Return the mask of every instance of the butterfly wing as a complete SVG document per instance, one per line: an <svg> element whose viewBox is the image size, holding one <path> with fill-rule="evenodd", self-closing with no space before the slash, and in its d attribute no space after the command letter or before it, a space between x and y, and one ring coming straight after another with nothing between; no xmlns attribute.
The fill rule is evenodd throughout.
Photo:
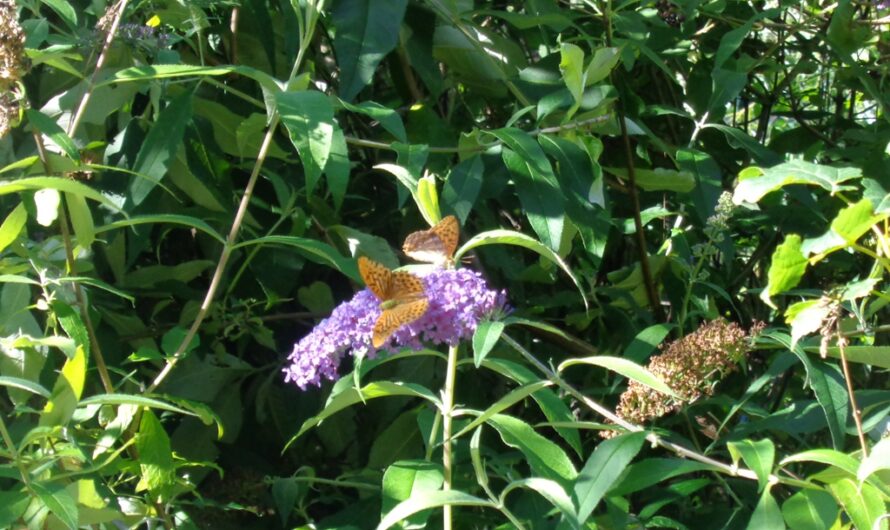
<svg viewBox="0 0 890 530"><path fill-rule="evenodd" d="M412 233L406 239L403 245L403 251L410 257L418 261L440 264L451 260L456 249L459 239L459 224L455 216L447 216L431 229Z"/></svg>
<svg viewBox="0 0 890 530"><path fill-rule="evenodd" d="M420 277L405 271L397 271L391 273L391 281L389 295L389 299L401 304L425 297L425 293L423 283Z"/></svg>
<svg viewBox="0 0 890 530"><path fill-rule="evenodd" d="M449 215L444 218L434 227L430 230L442 241L444 247L446 256L450 259L452 258L459 242L459 233L460 227L457 219L454 215Z"/></svg>
<svg viewBox="0 0 890 530"><path fill-rule="evenodd" d="M429 303L426 298L420 298L415 300L397 305L393 308L382 311L373 328L372 343L375 348L382 346L393 333L402 326L418 319L426 312Z"/></svg>
<svg viewBox="0 0 890 530"><path fill-rule="evenodd" d="M367 287L371 290L379 300L383 301L388 300L391 296L391 291L393 275L391 271L381 264L362 256L358 258L358 266L360 274Z"/></svg>

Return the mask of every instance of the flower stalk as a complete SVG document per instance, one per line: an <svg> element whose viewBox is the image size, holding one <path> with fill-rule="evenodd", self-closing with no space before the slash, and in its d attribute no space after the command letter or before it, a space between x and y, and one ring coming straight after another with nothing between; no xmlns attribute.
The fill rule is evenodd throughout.
<svg viewBox="0 0 890 530"><path fill-rule="evenodd" d="M447 491L452 489L453 463L452 443L453 425L454 399L458 350L458 345L449 346L446 370L446 377L442 394L443 401L442 405L443 429L443 490ZM443 530L452 530L452 508L450 504L446 504L443 508Z"/></svg>

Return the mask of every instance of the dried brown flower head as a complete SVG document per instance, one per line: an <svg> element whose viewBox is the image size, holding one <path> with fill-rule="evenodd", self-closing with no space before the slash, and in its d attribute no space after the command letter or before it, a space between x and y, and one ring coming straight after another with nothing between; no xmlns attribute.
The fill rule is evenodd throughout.
<svg viewBox="0 0 890 530"><path fill-rule="evenodd" d="M25 34L18 22L16 12L16 6L14 0L0 0L0 138L4 137L10 129L18 124L21 113L21 98L19 92L19 81L26 71L29 63L24 54Z"/></svg>
<svg viewBox="0 0 890 530"><path fill-rule="evenodd" d="M0 84L4 84L4 88L8 88L8 84L16 83L25 72L27 65L24 54L25 35L17 19L15 2L11 0L0 0Z"/></svg>
<svg viewBox="0 0 890 530"><path fill-rule="evenodd" d="M651 358L648 368L652 373L661 379L679 395L681 399L674 398L631 380L626 391L622 394L616 413L627 421L639 424L675 411L705 395L711 395L716 384L721 378L735 369L750 348L749 336L756 335L762 328L763 324L757 324L747 333L737 324L720 319L709 322L694 332L670 344L659 354ZM609 431L603 431L605 437L609 436Z"/></svg>

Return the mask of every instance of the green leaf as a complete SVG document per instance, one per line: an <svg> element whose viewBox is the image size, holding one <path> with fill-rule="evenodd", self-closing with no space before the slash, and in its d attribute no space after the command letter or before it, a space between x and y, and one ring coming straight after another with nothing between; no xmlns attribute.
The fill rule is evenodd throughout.
<svg viewBox="0 0 890 530"><path fill-rule="evenodd" d="M339 127L335 127L333 135L330 152L327 163L324 169L327 184L334 202L335 208L339 209L342 205L346 192L349 181L351 169L348 153L348 149L343 132Z"/></svg>
<svg viewBox="0 0 890 530"><path fill-rule="evenodd" d="M538 476L555 480L564 487L569 487L576 478L577 473L571 461L565 453L559 446L537 433L531 426L519 419L506 415L496 414L487 421L499 432L504 443L521 451L526 458L533 472Z"/></svg>
<svg viewBox="0 0 890 530"><path fill-rule="evenodd" d="M281 120L287 129L292 143L297 150L303 164L306 182L306 193L311 194L323 170L326 166L332 148L334 129L334 112L330 99L323 93L312 90L278 93L276 97Z"/></svg>
<svg viewBox="0 0 890 530"><path fill-rule="evenodd" d="M672 191L684 193L692 191L696 184L694 175L687 171L680 171L664 168L647 169L635 168L635 179L637 186L645 191ZM626 168L614 167L603 167L604 171L615 175L626 181L628 178L628 173Z"/></svg>
<svg viewBox="0 0 890 530"><path fill-rule="evenodd" d="M506 81L527 65L523 50L513 39L507 38L495 31L464 23L461 28L446 24L437 24L433 36L433 58L444 63L458 80L483 95L504 96L507 92Z"/></svg>
<svg viewBox="0 0 890 530"><path fill-rule="evenodd" d="M761 336L765 339L770 339L784 346L798 357L804 365L809 383L815 394L816 398L824 412L831 435L833 444L836 449L844 447L845 426L848 413L848 403L845 386L838 368L820 361L811 360L807 354L797 345L793 345L791 338L787 334L775 332L766 332Z"/></svg>
<svg viewBox="0 0 890 530"><path fill-rule="evenodd" d="M126 287L139 288L154 288L159 282L174 281L185 283L193 280L216 265L215 261L207 260L194 260L182 262L174 266L158 265L150 265L136 269L128 273L121 283Z"/></svg>
<svg viewBox="0 0 890 530"><path fill-rule="evenodd" d="M578 506L578 519L585 522L606 493L618 479L640 450L646 436L644 432L637 432L618 436L600 443L579 474L575 483L573 493Z"/></svg>
<svg viewBox="0 0 890 530"><path fill-rule="evenodd" d="M120 207L102 194L87 186L77 181L65 178L45 176L40 176L18 179L11 181L0 182L0 195L28 190L53 189L62 192L73 193L98 202L114 211L121 211Z"/></svg>
<svg viewBox="0 0 890 530"><path fill-rule="evenodd" d="M379 122L382 127L388 132L398 141L404 143L408 143L407 135L401 118L395 110L373 101L365 101L358 104L352 104L341 100L340 103L348 110L363 114Z"/></svg>
<svg viewBox="0 0 890 530"><path fill-rule="evenodd" d="M430 226L435 226L442 218L441 211L439 205L439 199L436 187L436 178L432 175L428 175L419 179L415 199L421 214Z"/></svg>
<svg viewBox="0 0 890 530"><path fill-rule="evenodd" d="M558 265L571 279L579 291L587 307L587 300L584 290L579 281L559 255L533 238L518 232L507 230L494 230L480 233L469 240L455 252L455 261L459 261L464 254L474 248L488 245L501 244L521 246L537 253Z"/></svg>
<svg viewBox="0 0 890 530"><path fill-rule="evenodd" d="M135 205L139 205L163 178L182 143L186 126L191 121L192 111L191 101L193 92L187 90L172 100L168 106L162 110L156 121L143 141L131 170L147 177L136 179L130 184L129 195Z"/></svg>
<svg viewBox="0 0 890 530"><path fill-rule="evenodd" d="M40 426L65 426L71 418L77 406L84 387L87 365L87 357L83 345L78 345L75 350L75 355L71 358L66 360L53 388L52 395L49 401L44 408L39 421Z"/></svg>
<svg viewBox="0 0 890 530"><path fill-rule="evenodd" d="M763 490L757 505L747 526L747 530L783 530L786 528L779 507L768 488Z"/></svg>
<svg viewBox="0 0 890 530"><path fill-rule="evenodd" d="M331 18L336 31L334 46L340 73L339 96L346 101L350 101L370 82L379 63L398 43L399 30L406 10L407 0L359 0L351 1L339 0L331 8Z"/></svg>
<svg viewBox="0 0 890 530"><path fill-rule="evenodd" d="M13 242L17 239L22 230L25 226L27 219L27 212L23 203L19 203L9 214L0 226L0 253Z"/></svg>
<svg viewBox="0 0 890 530"><path fill-rule="evenodd" d="M559 425L571 425L575 419L570 408L553 392L549 389L544 388L532 394L532 398L538 405L549 422L555 424L554 428L561 437L575 450L576 454L581 455L581 443L578 429L571 427L565 427ZM540 380L535 374L523 366L508 360L496 358L487 358L483 363L483 367L493 370L505 377L524 385L528 385Z"/></svg>
<svg viewBox="0 0 890 530"><path fill-rule="evenodd" d="M833 449L814 449L788 456L781 461L778 466L783 467L791 463L802 462L814 462L832 466L847 473L851 476L855 476L860 465L859 461L855 458L849 455Z"/></svg>
<svg viewBox="0 0 890 530"><path fill-rule="evenodd" d="M740 456L747 466L754 471L758 478L759 487L762 492L769 482L769 477L772 471L775 455L775 447L772 441L768 439L756 441L746 439L738 442L728 442L727 446L733 457L734 462L737 462Z"/></svg>
<svg viewBox="0 0 890 530"><path fill-rule="evenodd" d="M421 492L400 503L390 510L377 526L376 530L385 530L418 512L447 505L454 506L468 506L496 508L495 504L489 501L459 491L450 490L446 491L427 491Z"/></svg>
<svg viewBox="0 0 890 530"><path fill-rule="evenodd" d="M77 13L74 7L66 0L46 0L43 2L47 5L60 16L61 19L64 20L68 27L73 29L77 27Z"/></svg>
<svg viewBox="0 0 890 530"><path fill-rule="evenodd" d="M584 71L583 70L584 52L579 46L569 43L563 42L560 47L560 59L559 67L563 77L563 81L571 94L575 103L567 114L570 117L579 106L582 100L585 83Z"/></svg>
<svg viewBox="0 0 890 530"><path fill-rule="evenodd" d="M872 448L869 455L861 463L857 472L857 479L861 482L865 481L870 475L880 470L890 469L890 438L884 437Z"/></svg>
<svg viewBox="0 0 890 530"><path fill-rule="evenodd" d="M95 229L92 214L83 196L67 193L65 196L69 215L77 241L78 245L84 249L88 249L95 239Z"/></svg>
<svg viewBox="0 0 890 530"><path fill-rule="evenodd" d="M854 244L860 237L870 230L873 225L887 218L887 214L879 215L873 215L872 204L867 198L842 209L831 223L831 229L846 241L850 245Z"/></svg>
<svg viewBox="0 0 890 530"><path fill-rule="evenodd" d="M492 417L507 409L516 403L522 401L527 397L553 384L545 380L527 384L513 390L509 393L496 401L483 412L478 414L473 420L462 428L458 433L453 435L454 440L459 438L479 425L486 422Z"/></svg>
<svg viewBox="0 0 890 530"><path fill-rule="evenodd" d="M844 351L847 361L864 364L890 369L890 346L878 346L855 345L851 346L846 346ZM829 357L840 359L840 350L836 347L829 347L825 350ZM814 348L804 348L806 352L819 353L819 347Z"/></svg>
<svg viewBox="0 0 890 530"><path fill-rule="evenodd" d="M186 337L188 330L181 326L175 326L164 334L161 340L161 347L164 353L170 356L175 354L179 346ZM190 352L200 345L200 335L197 334L192 337L190 342L185 348L183 353Z"/></svg>
<svg viewBox="0 0 890 530"><path fill-rule="evenodd" d="M603 47L596 50L585 72L585 86L590 86L608 77L620 59L620 49L616 47Z"/></svg>
<svg viewBox="0 0 890 530"><path fill-rule="evenodd" d="M141 479L139 485L148 489L152 495L162 500L166 500L175 480L175 466L169 437L160 422L151 410L144 410L142 416L139 431L136 437L136 446L139 456L139 465L141 472Z"/></svg>
<svg viewBox="0 0 890 530"><path fill-rule="evenodd" d="M259 238L241 242L233 246L233 250L259 244L269 244L282 245L294 248L302 255L317 263L330 266L347 276L355 281L361 280L355 261L344 257L330 245L310 239L293 236L266 236Z"/></svg>
<svg viewBox="0 0 890 530"><path fill-rule="evenodd" d="M482 177L484 166L481 156L475 156L459 163L451 169L445 182L442 193L442 202L459 218L461 225L465 223L475 203L482 185Z"/></svg>
<svg viewBox="0 0 890 530"><path fill-rule="evenodd" d="M297 299L302 306L315 313L324 314L328 314L336 306L331 289L326 283L320 281L316 281L307 286L299 288L297 292Z"/></svg>
<svg viewBox="0 0 890 530"><path fill-rule="evenodd" d="M556 370L560 373L565 369L571 366L582 364L599 366L615 372L621 375L653 389L659 392L676 398L680 397L667 385L647 369L627 359L609 356L589 356L591 357L569 359L561 363Z"/></svg>
<svg viewBox="0 0 890 530"><path fill-rule="evenodd" d="M726 108L726 105L737 98L747 84L748 80L748 76L747 72L715 68L712 73L713 90L708 105L708 111L713 113L721 111Z"/></svg>
<svg viewBox="0 0 890 530"><path fill-rule="evenodd" d="M620 357L639 363L645 362L664 340L674 327L672 324L655 324L639 332L625 349Z"/></svg>
<svg viewBox="0 0 890 530"><path fill-rule="evenodd" d="M622 496L645 489L662 481L684 474L701 471L718 471L720 470L710 465L694 461L672 458L652 458L643 460L629 466L626 473L621 476L621 480L609 491L610 495Z"/></svg>
<svg viewBox="0 0 890 530"><path fill-rule="evenodd" d="M413 497L438 490L443 483L444 479L442 470L439 464L421 460L403 460L390 465L384 473L382 483L381 519L398 504ZM429 516L428 512L426 516L414 517L409 518L410 523L416 525L424 525Z"/></svg>
<svg viewBox="0 0 890 530"><path fill-rule="evenodd" d="M811 163L800 160L794 160L762 170L760 176L748 178L740 181L733 194L733 200L737 205L743 202L756 203L767 194L789 185L798 184L814 185L820 187L833 195L839 192L856 189L846 183L851 180L861 178L861 169L852 167L846 168L839 168Z"/></svg>
<svg viewBox="0 0 890 530"><path fill-rule="evenodd" d="M29 123L39 132L47 136L56 145L63 150L68 157L76 162L80 162L80 154L74 142L56 121L38 110L30 109L25 110Z"/></svg>
<svg viewBox="0 0 890 530"><path fill-rule="evenodd" d="M803 489L793 495L784 502L781 509L783 518L791 530L829 530L837 518L839 510L836 502L832 496L824 491L811 489Z"/></svg>
<svg viewBox="0 0 890 530"><path fill-rule="evenodd" d="M63 523L68 529L75 530L78 528L78 512L76 500L64 486L64 484L32 482L31 488L45 507Z"/></svg>
<svg viewBox="0 0 890 530"><path fill-rule="evenodd" d="M757 140L748 135L745 131L734 127L730 127L722 124L708 123L701 128L710 128L717 129L725 135L731 146L734 143L749 152L759 164L771 165L781 163L781 157L774 152L760 144Z"/></svg>
<svg viewBox="0 0 890 530"><path fill-rule="evenodd" d="M772 307L776 307L770 299L774 295L786 291L796 286L806 271L808 261L801 251L801 237L796 234L790 234L785 239L774 251L768 273L768 284L761 294L761 299Z"/></svg>
<svg viewBox="0 0 890 530"><path fill-rule="evenodd" d="M488 321L480 323L474 333L472 342L474 355L474 365L478 368L499 339L505 325L502 321Z"/></svg>
<svg viewBox="0 0 890 530"><path fill-rule="evenodd" d="M198 416L200 415L185 408L179 407L158 399L139 395L125 394L109 393L107 394L99 394L87 397L80 401L79 406L84 407L95 404L104 405L134 405L142 407L167 411L192 416Z"/></svg>
<svg viewBox="0 0 890 530"><path fill-rule="evenodd" d="M417 188L419 179L415 178L407 168L396 164L386 163L374 165L374 169L384 170L395 176L398 181L410 192L417 203Z"/></svg>
<svg viewBox="0 0 890 530"><path fill-rule="evenodd" d="M124 291L113 287L105 282L94 278L78 276L70 276L56 279L61 283L69 283L73 282L85 285L89 285L113 294L134 303L135 299L130 295Z"/></svg>
<svg viewBox="0 0 890 530"><path fill-rule="evenodd" d="M509 493L518 488L528 488L538 493L547 500L563 514L564 518L572 528L581 528L580 520L576 513L571 499L564 488L554 481L541 478L534 477L525 479L515 480L511 482L504 488L499 497L500 502L503 506L507 504L506 500Z"/></svg>
<svg viewBox="0 0 890 530"><path fill-rule="evenodd" d="M70 338L74 340L75 344L83 347L87 355L89 355L90 349L90 340L88 332L79 313L70 306L61 300L56 300L51 303L52 309L62 328Z"/></svg>
<svg viewBox="0 0 890 530"><path fill-rule="evenodd" d="M133 217L123 220L110 223L96 228L96 233L102 233L120 228L149 224L160 223L178 224L186 226L208 234L220 243L225 243L225 238L204 221L200 219L188 216L175 214L160 214L158 215L148 215Z"/></svg>
<svg viewBox="0 0 890 530"><path fill-rule="evenodd" d="M279 82L265 72L246 66L219 66L207 67L194 65L176 64L161 64L149 66L138 66L116 71L112 76L96 85L97 88L111 84L123 82L131 82L185 77L221 76L237 73L257 81L264 90L274 92L280 89Z"/></svg>
<svg viewBox="0 0 890 530"><path fill-rule="evenodd" d="M506 147L502 149L502 156L507 167L516 179L516 192L521 202L526 216L542 243L554 251L559 250L564 228L564 217L565 207L562 193L551 165L539 144L525 132L514 128L504 128L489 133L503 142Z"/></svg>
<svg viewBox="0 0 890 530"><path fill-rule="evenodd" d="M436 406L441 405L434 393L422 386L416 384L379 381L366 385L360 389L349 387L339 393L331 395L323 410L317 415L306 420L302 425L300 429L286 444L284 450L306 432L320 423L325 419L342 410L359 403L365 403L370 400L382 397L402 396L417 397L425 399Z"/></svg>
<svg viewBox="0 0 890 530"><path fill-rule="evenodd" d="M40 396L46 399L51 399L51 394L47 389L35 382L20 378L14 377L0 376L0 386L7 386L24 390Z"/></svg>
<svg viewBox="0 0 890 530"><path fill-rule="evenodd" d="M31 501L31 497L26 491L0 491L0 528L14 528L14 525L24 513Z"/></svg>
<svg viewBox="0 0 890 530"><path fill-rule="evenodd" d="M852 521L855 528L862 529L881 528L874 524L882 517L886 515L886 505L879 491L868 483L857 484L855 480L847 478L843 478L827 485L846 513Z"/></svg>
<svg viewBox="0 0 890 530"><path fill-rule="evenodd" d="M775 9L771 9L758 13L741 25L732 30L725 33L721 38L714 60L714 68L720 68L732 55L740 46L756 22L764 18L773 17L779 14L779 10Z"/></svg>

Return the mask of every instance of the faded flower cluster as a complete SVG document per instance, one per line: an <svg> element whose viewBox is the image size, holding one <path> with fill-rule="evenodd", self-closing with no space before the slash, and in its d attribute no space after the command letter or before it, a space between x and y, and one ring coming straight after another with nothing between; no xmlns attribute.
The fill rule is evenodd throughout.
<svg viewBox="0 0 890 530"><path fill-rule="evenodd" d="M715 256L718 252L717 246L725 240L725 233L729 228L728 223L732 216L735 206L732 200L732 194L728 192L723 192L719 197L715 209L715 213L707 219L703 232L707 238L707 242L694 245L692 249L694 257L710 257Z"/></svg>
<svg viewBox="0 0 890 530"><path fill-rule="evenodd" d="M24 53L25 35L17 19L15 2L11 0L0 0L0 138L4 137L10 129L18 125L22 111L21 102L21 92L19 82L28 68L29 63Z"/></svg>
<svg viewBox="0 0 890 530"><path fill-rule="evenodd" d="M712 395L714 387L721 378L735 369L750 348L750 337L758 334L763 324L756 324L748 333L735 323L729 323L721 319L709 322L694 332L669 344L663 352L651 358L647 369L663 381L680 396L678 400L631 380L626 391L622 394L616 413L627 421L638 424L673 412L705 395ZM605 437L610 436L610 431L603 431Z"/></svg>
<svg viewBox="0 0 890 530"><path fill-rule="evenodd" d="M390 351L402 346L419 349L425 344L443 344L454 345L462 340L471 338L479 323L496 315L504 310L506 297L504 292L491 290L479 273L466 269L436 269L422 278L429 305L423 316L397 330L380 349ZM322 321L306 336L297 343L289 357L290 364L284 368L285 380L296 384L304 390L309 384L320 385L323 378L331 380L336 378L338 365L345 354L373 356L376 352L372 345L372 334L375 323L380 314L380 302L370 290L364 288L350 300L339 305L328 318Z"/></svg>

